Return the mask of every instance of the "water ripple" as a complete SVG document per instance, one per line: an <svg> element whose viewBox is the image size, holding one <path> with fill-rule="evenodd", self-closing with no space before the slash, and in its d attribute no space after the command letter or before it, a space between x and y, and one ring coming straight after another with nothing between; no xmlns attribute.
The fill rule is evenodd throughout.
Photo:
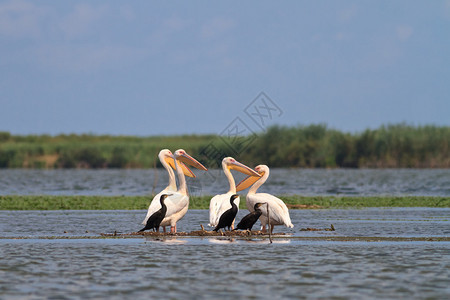
<svg viewBox="0 0 450 300"><path fill-rule="evenodd" d="M374 298L436 297L445 298L449 295L450 255L448 244L397 244L393 243L365 244L323 243L300 242L293 245L248 245L230 243L226 245L208 244L169 246L164 243L135 240L109 240L100 244L75 241L64 243L49 241L38 243L31 241L21 241L19 251L16 242L2 242L1 276L0 289L3 295L15 296L85 298L114 298L133 297L138 298L159 297L201 299L217 297L263 298L328 298L338 296L345 298L361 297ZM436 257L440 257L440 263L429 261ZM280 255L284 260L277 260Z"/></svg>
<svg viewBox="0 0 450 300"><path fill-rule="evenodd" d="M338 169L334 170L316 169L272 169L270 179L264 184L262 191L274 194L300 194L308 196L319 195L360 195L364 196L379 195L450 196L450 170L446 169ZM7 169L0 172L0 193L4 195L108 195L112 196L121 195L147 195L155 191L160 191L167 185L168 179L166 170L27 170ZM221 170L211 170L206 173L197 172L198 177L194 179L188 177L188 184L192 195L211 195L226 191L228 184L226 179ZM239 173L234 173L237 183L246 176ZM156 185L152 185L155 181L157 175Z"/></svg>
<svg viewBox="0 0 450 300"><path fill-rule="evenodd" d="M219 237L215 238L107 239L40 239L39 236L89 236L116 230L127 232L137 229L146 211L0 211L0 236L8 238L0 239L0 297L7 299L45 298L64 299L106 298L111 299L131 298L136 299L161 298L205 299L218 298L271 299L292 298L299 299L320 298L389 299L422 298L448 299L450 295L450 242L346 242L312 241L293 239L276 239L272 245L266 240L243 240ZM412 208L373 209L291 210L291 217L296 227L290 229L277 227L276 231L289 232L295 236L424 236L450 236L450 209ZM197 230L198 224L208 222L208 210L189 210L178 226L183 231ZM303 227L328 228L331 222L336 228L335 232L309 232L299 231ZM247 212L239 211L238 220ZM15 239L25 235L35 238Z"/></svg>

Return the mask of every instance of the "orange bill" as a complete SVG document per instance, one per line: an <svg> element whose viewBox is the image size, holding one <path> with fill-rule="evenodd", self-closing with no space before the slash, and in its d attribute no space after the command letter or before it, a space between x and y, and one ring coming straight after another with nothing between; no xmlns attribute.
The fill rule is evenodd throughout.
<svg viewBox="0 0 450 300"><path fill-rule="evenodd" d="M254 184L254 183L260 179L260 177L250 176L248 176L236 185L236 192L239 192L248 188ZM258 174L261 176L263 176L265 172L262 172Z"/></svg>
<svg viewBox="0 0 450 300"><path fill-rule="evenodd" d="M247 175L252 176L254 176L258 178L262 176L261 175L257 173L257 172L245 165L237 161L232 162L234 163L229 164L229 168L233 170L235 170Z"/></svg>
<svg viewBox="0 0 450 300"><path fill-rule="evenodd" d="M195 175L183 162L179 161L178 164L179 168L180 166L185 176L191 177L195 178L196 176ZM175 162L173 158L166 158L166 162L175 170L176 169Z"/></svg>
<svg viewBox="0 0 450 300"><path fill-rule="evenodd" d="M194 167L201 170L206 171L207 171L207 168L205 167L199 162L188 154L184 152L184 154L178 157L178 160L184 163Z"/></svg>

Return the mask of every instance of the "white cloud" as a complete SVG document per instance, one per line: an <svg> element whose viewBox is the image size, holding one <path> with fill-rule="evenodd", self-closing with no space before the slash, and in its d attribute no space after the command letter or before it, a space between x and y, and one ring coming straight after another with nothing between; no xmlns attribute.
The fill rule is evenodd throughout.
<svg viewBox="0 0 450 300"><path fill-rule="evenodd" d="M339 31L341 32L336 33L334 37L336 39L334 40L341 41L349 41L351 39L351 35L345 32Z"/></svg>
<svg viewBox="0 0 450 300"><path fill-rule="evenodd" d="M164 20L162 26L164 29L170 32L180 31L181 30L185 28L190 22L184 19L179 18L174 16Z"/></svg>
<svg viewBox="0 0 450 300"><path fill-rule="evenodd" d="M450 0L445 0L444 3L444 11L447 18L450 18Z"/></svg>
<svg viewBox="0 0 450 300"><path fill-rule="evenodd" d="M339 10L337 13L337 17L338 21L345 23L349 22L350 21L355 17L357 13L357 9L355 5L352 6L344 9Z"/></svg>
<svg viewBox="0 0 450 300"><path fill-rule="evenodd" d="M120 14L125 20L130 21L134 20L136 17L134 10L128 5L123 5L125 6L121 6L119 9Z"/></svg>
<svg viewBox="0 0 450 300"><path fill-rule="evenodd" d="M175 34L184 30L192 23L188 20L173 16L169 18L164 19L156 28L153 28L153 30L149 37L149 41L153 49L158 49L160 48L173 38Z"/></svg>
<svg viewBox="0 0 450 300"><path fill-rule="evenodd" d="M35 38L41 35L40 22L46 14L46 10L43 8L36 7L33 3L25 1L11 1L0 4L0 35L16 38Z"/></svg>
<svg viewBox="0 0 450 300"><path fill-rule="evenodd" d="M50 45L42 46L34 50L41 65L47 68L68 71L92 71L100 69L116 69L133 63L141 59L146 56L145 50L126 46L116 45L104 45L88 44L86 45Z"/></svg>
<svg viewBox="0 0 450 300"><path fill-rule="evenodd" d="M220 17L218 17L213 19L203 26L201 30L201 36L204 38L214 38L230 30L235 27L236 24L234 20L226 18Z"/></svg>
<svg viewBox="0 0 450 300"><path fill-rule="evenodd" d="M60 28L64 32L67 37L71 38L86 34L91 31L94 26L96 21L100 20L105 14L107 10L105 6L98 7L94 7L88 4L77 4L75 7L73 12L64 18L61 22Z"/></svg>
<svg viewBox="0 0 450 300"><path fill-rule="evenodd" d="M409 26L405 25L399 25L401 26L397 26L396 30L397 38L398 36L399 40L404 41L408 40L412 35L413 33L413 28Z"/></svg>
<svg viewBox="0 0 450 300"><path fill-rule="evenodd" d="M120 41L113 41L97 38L101 36L104 29L104 21L114 15L109 7L78 3L70 8L69 13L62 13L54 7L39 6L33 2L19 0L0 3L0 36L24 40L31 43L11 43L11 47L5 48L0 59L0 64L13 63L22 63L30 65L35 65L42 69L73 72L94 71L102 69L116 69L120 67L131 65L148 56L143 47L135 47L124 44ZM129 20L133 18L133 11L124 5L118 12L119 20Z"/></svg>
<svg viewBox="0 0 450 300"><path fill-rule="evenodd" d="M370 47L368 51L363 53L363 55L358 59L356 64L360 70L363 70L364 72L371 71L379 71L385 68L394 66L398 60L403 54L401 43L396 39L390 35L384 35L380 36L373 37L369 42Z"/></svg>

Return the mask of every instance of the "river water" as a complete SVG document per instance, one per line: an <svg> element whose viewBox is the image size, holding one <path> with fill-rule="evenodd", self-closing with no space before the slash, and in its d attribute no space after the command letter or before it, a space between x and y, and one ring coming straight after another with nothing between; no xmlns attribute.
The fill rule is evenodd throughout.
<svg viewBox="0 0 450 300"><path fill-rule="evenodd" d="M285 298L308 299L406 299L447 299L450 295L450 241L428 241L428 237L450 237L450 209L418 208L370 208L366 209L290 210L295 228L276 227L275 234L282 232L290 236L275 238L272 245L267 239L246 239L183 237L98 239L100 233L131 232L141 228L140 222L146 211L0 211L0 298L11 299L74 299L103 298L114 299L133 298L208 299L215 298L278 299ZM178 226L180 231L199 230L202 223L206 226L208 215L207 210L190 210ZM385 237L424 237L422 241L385 241ZM301 231L302 228L312 227L318 229L329 228L332 223L337 231ZM361 237L361 241L356 240L346 241L326 240L332 237ZM379 237L380 241L365 241L363 237ZM237 220L247 213L240 210Z"/></svg>
<svg viewBox="0 0 450 300"><path fill-rule="evenodd" d="M100 233L127 233L139 230L146 211L0 211L0 299L147 299L151 298L184 299L238 298L255 299L450 299L450 208L367 208L363 209L289 210L295 228L275 227L275 239L271 245L267 239L251 239L216 237L181 237L147 238L143 237L102 239ZM448 170L280 170L274 169L263 191L278 194L329 195L423 195L450 196L450 175ZM167 180L163 172L150 170L0 170L0 194L103 195L145 195L152 192L155 173L158 177L156 190L163 187ZM226 182L219 170L213 170L208 178L197 171L198 177L189 182L196 194L211 194L225 190ZM193 231L208 223L208 210L190 210L178 225L179 231ZM306 228L328 229L332 223L336 231L302 231ZM241 219L247 212L243 210L238 213L237 220ZM352 239L336 240L340 237Z"/></svg>
<svg viewBox="0 0 450 300"><path fill-rule="evenodd" d="M280 195L298 194L307 196L320 195L341 195L366 196L383 195L450 196L450 170L446 169L336 169L329 170L322 169L272 169L268 180L261 189L269 193ZM112 195L145 195L160 191L167 185L168 179L167 173L164 169L150 170L35 170L5 169L0 171L0 195ZM228 184L222 170L210 170L206 172L193 169L198 178L188 178L188 185L192 195L212 195L226 192ZM233 171L237 183L245 177L241 174Z"/></svg>

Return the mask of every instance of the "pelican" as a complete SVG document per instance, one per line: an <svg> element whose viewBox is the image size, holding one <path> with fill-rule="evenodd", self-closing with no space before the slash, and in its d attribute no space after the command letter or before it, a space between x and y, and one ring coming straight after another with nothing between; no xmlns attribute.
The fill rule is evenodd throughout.
<svg viewBox="0 0 450 300"><path fill-rule="evenodd" d="M186 183L184 175L191 177L195 177L195 175L183 162L183 161L192 166L202 170L208 170L196 160L187 154L184 150L180 149L175 152L178 156L172 154L170 150L166 149L160 151L159 156L162 165L169 172L169 185L162 191L153 198L148 210L147 215L142 224L146 225L148 218L162 207L159 200L162 194L173 194L164 201L167 207L166 217L162 221L160 225L163 227L163 231L165 232L165 226L171 225L171 232L176 232L176 222L183 217L186 212L189 200ZM177 219L178 215L174 216L173 213L180 213L177 207L180 205L187 205L183 214ZM180 186L177 190L175 175L172 169L176 169ZM180 196L184 195L188 198L186 199ZM179 199L182 203L178 203Z"/></svg>
<svg viewBox="0 0 450 300"><path fill-rule="evenodd" d="M236 194L236 188L235 181L231 173L231 169L238 171L251 177L258 177L262 176L250 168L230 157L225 157L222 161L222 167L226 177L227 177L229 184L229 190L227 193L214 196L210 202L209 213L210 219L209 226L216 227L218 224L220 216L227 210L231 208L230 199L232 195ZM241 198L237 197L234 202L238 208ZM234 229L234 220L231 228Z"/></svg>
<svg viewBox="0 0 450 300"><path fill-rule="evenodd" d="M294 226L291 221L287 207L282 200L270 194L264 193L256 193L257 189L265 183L269 176L269 167L265 165L258 165L255 169L262 177L258 178L249 176L238 184L236 187L236 191L241 191L251 186L251 187L246 197L246 203L248 210L252 212L256 203L267 203L269 207L270 221L271 228L269 228L270 232L273 232L274 225L284 225L289 228L293 228ZM263 209L260 218L262 226L262 231L266 232L266 224L268 224L267 211Z"/></svg>
<svg viewBox="0 0 450 300"><path fill-rule="evenodd" d="M154 197L149 206L147 214L145 218L142 222L143 225L146 225L147 221L150 216L161 208L160 197L164 194L170 194L177 191L177 188L175 176L173 169L175 168L174 159L172 152L168 149L163 149L159 152L158 157L163 167L167 170L169 177L169 185L156 195ZM185 175L191 177L196 177L184 164L180 164L182 167ZM165 232L165 227L163 227L163 231Z"/></svg>
<svg viewBox="0 0 450 300"><path fill-rule="evenodd" d="M167 210L166 215L162 222L161 222L160 226L171 226L171 232L177 232L176 224L180 219L184 217L188 209L189 203L189 198L188 191L186 183L185 174L186 170L190 170L182 163L186 163L190 165L199 169L207 171L207 169L200 163L192 157L186 153L184 149L178 149L174 154L174 162L175 168L179 181L179 185L178 190L171 195L167 197L165 203L167 206Z"/></svg>

